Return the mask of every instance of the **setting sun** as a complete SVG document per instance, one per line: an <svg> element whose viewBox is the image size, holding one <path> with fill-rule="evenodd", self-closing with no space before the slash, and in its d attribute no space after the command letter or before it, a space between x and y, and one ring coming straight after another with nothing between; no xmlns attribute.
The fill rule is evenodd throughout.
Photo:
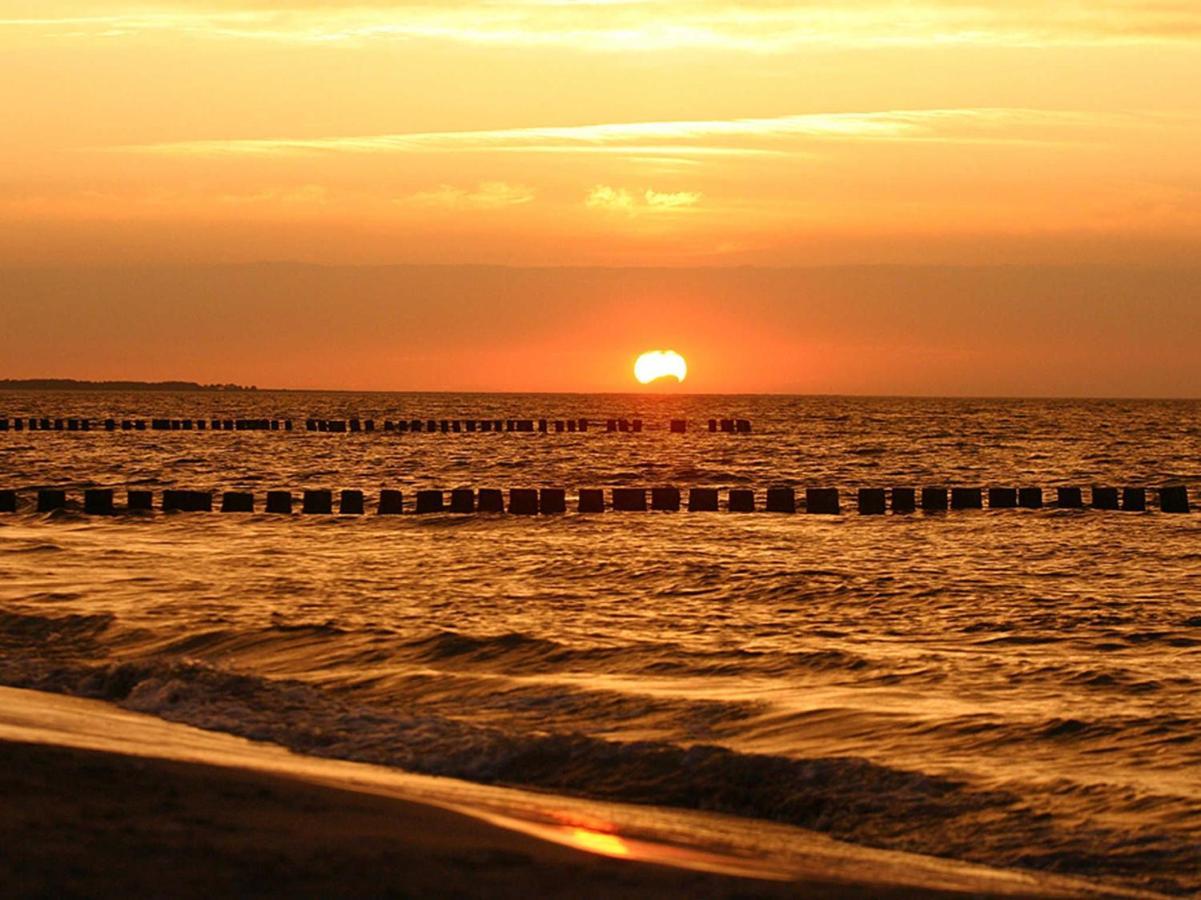
<svg viewBox="0 0 1201 900"><path fill-rule="evenodd" d="M647 384L665 378L674 378L678 382L684 382L688 370L686 360L679 354L673 350L662 351L656 350L643 353L636 362L634 369L635 376L640 383Z"/></svg>

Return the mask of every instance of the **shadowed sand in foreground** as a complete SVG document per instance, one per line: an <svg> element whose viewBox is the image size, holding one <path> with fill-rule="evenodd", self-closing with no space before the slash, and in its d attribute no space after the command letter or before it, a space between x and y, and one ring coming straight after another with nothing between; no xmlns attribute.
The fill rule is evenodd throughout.
<svg viewBox="0 0 1201 900"><path fill-rule="evenodd" d="M0 744L0 840L6 849L0 861L0 879L8 896L360 896L469 896L528 897L566 895L586 897L676 895L703 896L789 896L786 885L748 881L649 864L621 862L536 839L430 805L350 792L248 771L27 744Z"/></svg>
<svg viewBox="0 0 1201 900"><path fill-rule="evenodd" d="M623 824L623 807L411 775L378 767L296 756L279 748L165 722L90 701L0 687L0 880L8 896L264 896L357 896L622 897L665 896L812 897L993 896L1120 896L1080 881L1009 872L845 845L798 829L787 829L788 853L756 857L720 843L722 828L754 830L760 823L631 807ZM697 822L705 833L688 842L657 840L646 832L676 836Z"/></svg>

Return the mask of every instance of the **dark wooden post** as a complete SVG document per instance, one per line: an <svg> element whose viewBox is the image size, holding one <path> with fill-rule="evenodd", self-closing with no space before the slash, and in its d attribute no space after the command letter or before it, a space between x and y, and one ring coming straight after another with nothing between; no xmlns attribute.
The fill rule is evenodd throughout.
<svg viewBox="0 0 1201 900"><path fill-rule="evenodd" d="M745 513L755 512L756 508L754 491L750 489L730 489L728 496L728 512Z"/></svg>
<svg viewBox="0 0 1201 900"><path fill-rule="evenodd" d="M450 513L463 514L475 513L475 493L474 489L468 488L460 488L451 491L450 506Z"/></svg>
<svg viewBox="0 0 1201 900"><path fill-rule="evenodd" d="M403 495L401 491L390 489L382 489L380 493L377 514L382 515L399 515L403 513Z"/></svg>
<svg viewBox="0 0 1201 900"><path fill-rule="evenodd" d="M679 489L674 487L661 487L651 489L651 506L653 510L673 512L678 512L681 507L681 493Z"/></svg>
<svg viewBox="0 0 1201 900"><path fill-rule="evenodd" d="M637 488L615 488L612 492L612 508L616 511L630 512L635 511L639 512L647 510L647 498L645 489Z"/></svg>
<svg viewBox="0 0 1201 900"><path fill-rule="evenodd" d="M1003 487L989 488L989 509L1013 509L1018 507L1018 492L1016 488Z"/></svg>
<svg viewBox="0 0 1201 900"><path fill-rule="evenodd" d="M419 490L416 495L416 514L424 514L439 513L444 511L444 496L442 490Z"/></svg>
<svg viewBox="0 0 1201 900"><path fill-rule="evenodd" d="M894 514L913 514L916 510L916 490L913 488L895 487L891 489L891 496L892 510Z"/></svg>
<svg viewBox="0 0 1201 900"><path fill-rule="evenodd" d="M477 508L480 513L504 513L505 509L503 493L500 489L480 489L478 493Z"/></svg>
<svg viewBox="0 0 1201 900"><path fill-rule="evenodd" d="M509 513L517 515L536 515L539 509L538 498L538 491L534 489L523 489L515 488L510 490L509 503Z"/></svg>
<svg viewBox="0 0 1201 900"><path fill-rule="evenodd" d="M951 492L951 509L956 510L978 510L983 509L983 494L982 489L973 487L954 487Z"/></svg>
<svg viewBox="0 0 1201 900"><path fill-rule="evenodd" d="M539 501L540 512L545 515L562 514L566 512L566 493L564 489L558 488L544 488L540 490Z"/></svg>
<svg viewBox="0 0 1201 900"><path fill-rule="evenodd" d="M1083 509L1084 505L1082 491L1079 487L1059 487L1057 490L1057 507L1061 509Z"/></svg>
<svg viewBox="0 0 1201 900"><path fill-rule="evenodd" d="M332 514L332 492L328 490L304 490L302 501L302 514L308 514L327 515Z"/></svg>
<svg viewBox="0 0 1201 900"><path fill-rule="evenodd" d="M581 513L603 513L606 507L604 491L601 489L580 489L578 493L578 511Z"/></svg>
<svg viewBox="0 0 1201 900"><path fill-rule="evenodd" d="M85 490L84 501L84 512L91 515L113 515L115 511L114 506L114 492L110 489L91 489Z"/></svg>
<svg viewBox="0 0 1201 900"><path fill-rule="evenodd" d="M766 499L766 510L773 513L794 514L797 509L795 491L792 487L777 487L768 489Z"/></svg>
<svg viewBox="0 0 1201 900"><path fill-rule="evenodd" d="M153 494L151 491L139 490L129 490L127 493L127 500L126 509L130 512L151 512L153 509Z"/></svg>
<svg viewBox="0 0 1201 900"><path fill-rule="evenodd" d="M948 491L945 487L929 486L922 489L921 498L923 512L930 513L942 513L947 511L949 504Z"/></svg>
<svg viewBox="0 0 1201 900"><path fill-rule="evenodd" d="M885 515L887 508L886 491L882 489L868 488L861 488L858 492L858 508L861 515Z"/></svg>
<svg viewBox="0 0 1201 900"><path fill-rule="evenodd" d="M1025 488L1020 488L1018 493L1019 503L1019 507L1027 509L1041 509L1043 506L1043 492L1041 488L1033 487L1027 487Z"/></svg>

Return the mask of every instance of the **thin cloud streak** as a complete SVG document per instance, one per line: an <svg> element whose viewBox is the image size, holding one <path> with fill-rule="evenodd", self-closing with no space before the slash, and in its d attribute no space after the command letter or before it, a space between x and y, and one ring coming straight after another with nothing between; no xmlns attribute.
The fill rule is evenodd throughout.
<svg viewBox="0 0 1201 900"><path fill-rule="evenodd" d="M800 4L658 0L611 2L546 3L535 0L450 3L361 2L351 5L295 2L269 6L176 0L149 11L143 7L96 16L77 3L75 15L2 17L5 4L0 3L0 29L30 30L64 38L119 37L165 31L218 39L240 39L321 45L385 40L450 42L501 47L555 47L602 52L693 49L774 54L812 45L899 47L950 44L1014 46L1055 46L1194 42L1201 38L1201 8L1185 2L1142 3L1113 0L1081 4L1062 0L1038 3L1013 0L1004 4L958 0L827 2Z"/></svg>
<svg viewBox="0 0 1201 900"><path fill-rule="evenodd" d="M178 156L261 156L311 154L381 154L477 152L669 154L673 155L786 153L800 142L846 141L1017 144L1055 144L1085 140L1095 129L1180 125L1197 126L1196 120L1186 116L1009 109L940 109L861 113L811 114L764 118L618 123L576 126L303 138L235 139L175 142L97 148L103 151Z"/></svg>

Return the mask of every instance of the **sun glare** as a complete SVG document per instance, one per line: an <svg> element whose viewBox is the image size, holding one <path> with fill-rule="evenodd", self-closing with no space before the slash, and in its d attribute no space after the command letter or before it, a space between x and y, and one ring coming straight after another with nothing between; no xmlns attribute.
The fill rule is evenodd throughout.
<svg viewBox="0 0 1201 900"><path fill-rule="evenodd" d="M662 351L656 350L643 353L635 363L634 372L636 379L644 385L665 378L674 378L678 382L684 382L688 370L686 360L679 354L673 350Z"/></svg>

